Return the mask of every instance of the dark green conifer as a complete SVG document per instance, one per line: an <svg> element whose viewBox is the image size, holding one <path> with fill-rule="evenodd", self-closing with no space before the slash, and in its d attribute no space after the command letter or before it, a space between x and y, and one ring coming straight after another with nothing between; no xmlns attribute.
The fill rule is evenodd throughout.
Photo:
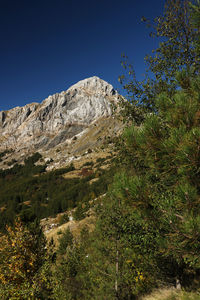
<svg viewBox="0 0 200 300"><path fill-rule="evenodd" d="M135 221L139 223L141 227L147 229L141 236L141 241L139 241L137 247L142 254L144 245L143 240L147 239L149 233L154 233L154 244L155 248L154 257L159 268L161 262L166 265L162 271L166 281L167 276L180 280L184 286L187 280L192 285L192 281L190 277L194 277L200 271L200 261L199 256L200 244L200 143L200 77L194 79L190 78L185 86L185 82L180 82L183 88L170 97L167 93L161 94L156 98L156 106L158 113L149 115L140 127L131 127L126 130L124 134L124 140L127 150L130 155L129 163L130 175L125 181L119 177L119 181L127 183L121 185L121 191L124 195L124 199L132 204ZM185 73L183 72L178 74L179 80L185 79ZM132 235L138 235L133 227Z"/></svg>

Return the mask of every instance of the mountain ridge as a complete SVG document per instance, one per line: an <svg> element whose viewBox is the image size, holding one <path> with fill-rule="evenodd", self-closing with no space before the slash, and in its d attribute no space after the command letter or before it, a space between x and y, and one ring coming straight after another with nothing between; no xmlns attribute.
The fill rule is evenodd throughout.
<svg viewBox="0 0 200 300"><path fill-rule="evenodd" d="M120 129L120 125L114 116L114 110L119 102L120 96L113 86L105 81L96 76L94 76L80 81L70 87L66 90L49 96L40 103L33 102L21 107L18 106L7 111L0 111L0 151L7 149L13 149L15 153L14 159L18 160L25 155L33 153L37 151L45 153L45 156L49 156L49 151L55 158L56 156L53 152L58 151L58 146L63 149L63 152L67 151L73 154L83 152L91 147L100 146L107 135L112 136L116 134Z"/></svg>
<svg viewBox="0 0 200 300"><path fill-rule="evenodd" d="M87 126L101 117L108 117L112 115L112 105L117 103L119 95L118 94L111 85L96 76L94 76L78 82L65 91L49 96L40 103L31 103L21 107L16 107L9 110L0 112L0 121L1 149L6 148L13 147L18 149L23 148L25 142L27 147L35 147L35 149L48 148L49 143L52 138L52 134L55 138L62 130L62 137L57 138L59 144L65 138L70 138L79 133ZM73 125L73 130L69 128Z"/></svg>

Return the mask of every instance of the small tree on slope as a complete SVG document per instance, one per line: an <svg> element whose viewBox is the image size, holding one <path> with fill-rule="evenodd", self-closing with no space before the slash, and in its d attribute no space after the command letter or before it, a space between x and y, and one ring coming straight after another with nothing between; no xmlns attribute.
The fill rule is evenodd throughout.
<svg viewBox="0 0 200 300"><path fill-rule="evenodd" d="M15 223L13 228L7 226L7 234L1 238L0 243L0 293L1 299L42 299L41 291L46 289L47 277L46 277L48 268L46 264L45 255L45 240L43 236L42 237L25 227L22 222L18 219Z"/></svg>

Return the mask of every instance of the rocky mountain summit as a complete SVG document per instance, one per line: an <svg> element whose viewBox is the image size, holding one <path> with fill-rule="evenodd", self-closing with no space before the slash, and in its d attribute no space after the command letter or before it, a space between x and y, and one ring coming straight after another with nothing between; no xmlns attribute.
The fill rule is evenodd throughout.
<svg viewBox="0 0 200 300"><path fill-rule="evenodd" d="M102 117L108 117L112 115L112 105L117 103L118 99L118 95L111 85L96 76L83 80L72 86L66 91L50 96L41 103L34 103L28 104L23 107L16 107L8 111L0 111L0 130L1 148L13 148L17 149L33 147L35 149L49 149L80 133L88 127L93 122Z"/></svg>
<svg viewBox="0 0 200 300"><path fill-rule="evenodd" d="M11 148L20 153L39 151L45 152L55 148L57 145L69 144L79 136L86 134L84 140L87 140L88 130L91 131L95 124L98 123L98 130L101 126L100 123L107 127L114 121L108 121L109 118L113 119L113 107L116 107L120 97L113 87L105 81L95 76L80 81L65 91L51 95L41 103L34 103L28 104L23 107L16 107L10 110L0 112L0 151ZM83 149L89 146L79 145L79 149ZM98 135L97 132L92 135Z"/></svg>

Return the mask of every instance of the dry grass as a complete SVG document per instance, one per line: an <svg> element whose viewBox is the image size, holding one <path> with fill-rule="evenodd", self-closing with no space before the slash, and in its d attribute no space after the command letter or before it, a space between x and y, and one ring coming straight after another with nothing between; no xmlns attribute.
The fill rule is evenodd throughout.
<svg viewBox="0 0 200 300"><path fill-rule="evenodd" d="M105 149L107 150L97 152L93 152L84 156L83 156L78 160L73 161L73 164L75 168L76 169L72 171L62 175L65 178L80 178L81 174L80 174L82 169L85 168L89 170L91 167L91 169L94 173L97 169L95 166L96 162L98 158L105 158L111 155L109 149ZM108 159L108 164L104 165L101 166L101 169L106 169L110 167L109 161ZM84 166L84 164L89 163L93 161L93 165L91 166Z"/></svg>
<svg viewBox="0 0 200 300"><path fill-rule="evenodd" d="M68 172L68 173L62 175L62 177L66 179L78 178L81 176L79 174L80 170L77 170L76 168L76 170Z"/></svg>
<svg viewBox="0 0 200 300"><path fill-rule="evenodd" d="M89 231L90 232L94 230L95 224L95 217L93 216L89 216L91 217L87 217L82 220L78 221L70 221L57 227L52 229L45 233L45 235L47 239L47 241L50 241L53 237L53 240L56 248L58 245L58 241L61 236L60 232L64 232L67 228L69 228L75 238L78 238L80 235L81 230L85 227L87 227Z"/></svg>
<svg viewBox="0 0 200 300"><path fill-rule="evenodd" d="M195 293L189 293L179 290L174 289L176 288L167 288L163 289L160 289L156 290L149 295L143 297L139 300L200 300L200 295L199 295Z"/></svg>
<svg viewBox="0 0 200 300"><path fill-rule="evenodd" d="M175 289L171 288L168 288L164 289L160 289L153 292L149 295L142 297L141 300L159 300L164 299L162 300L166 299L164 300L171 299L169 298L173 296L173 295L175 296L177 292L176 291Z"/></svg>

